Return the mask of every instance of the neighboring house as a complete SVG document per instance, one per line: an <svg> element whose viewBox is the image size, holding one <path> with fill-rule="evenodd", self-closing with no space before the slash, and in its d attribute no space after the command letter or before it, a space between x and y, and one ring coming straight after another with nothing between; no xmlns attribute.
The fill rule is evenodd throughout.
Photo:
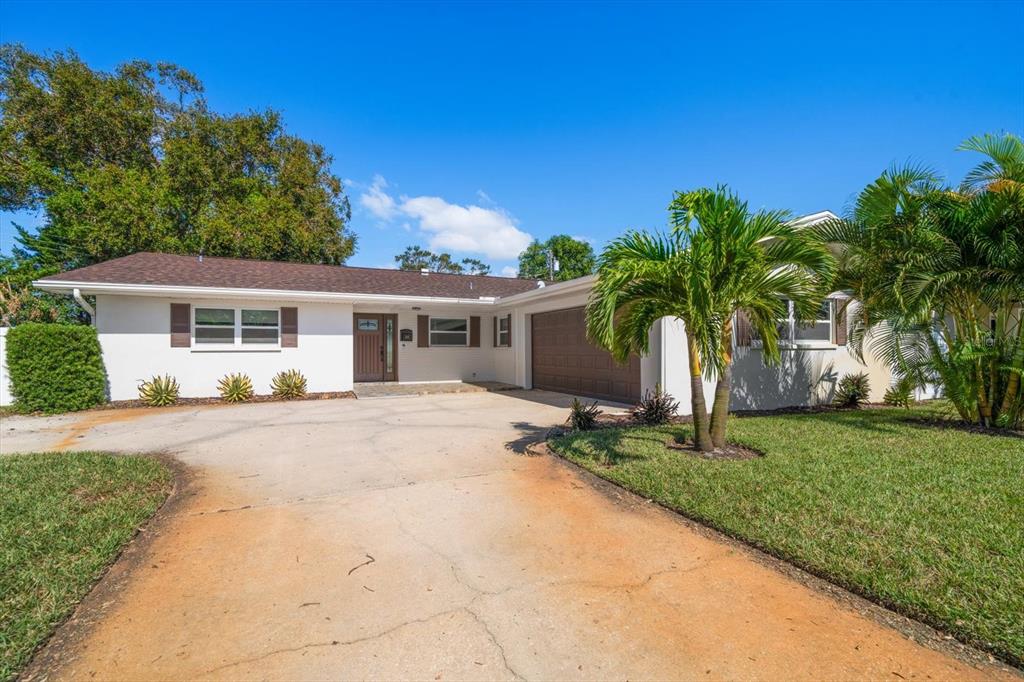
<svg viewBox="0 0 1024 682"><path fill-rule="evenodd" d="M664 318L651 329L651 353L621 366L586 340L583 310L595 278L587 277L554 284L522 279L146 253L139 253L37 280L35 286L47 292L96 297L94 321L104 355L113 400L137 398L138 383L156 374L171 374L180 382L182 396L216 396L218 379L230 371L249 374L258 393L267 393L274 373L294 367L307 377L310 391L348 391L358 382L496 381L629 403L659 383L688 410L690 394L683 328L679 320ZM787 322L791 343L780 368L764 369L754 339L738 334L733 408L762 409L827 401L837 378L846 373L864 370L847 352L845 320L837 327L838 301L830 299L823 309L822 320L807 331ZM871 368L874 392L880 395L890 383L883 368ZM704 387L710 399L713 385Z"/></svg>

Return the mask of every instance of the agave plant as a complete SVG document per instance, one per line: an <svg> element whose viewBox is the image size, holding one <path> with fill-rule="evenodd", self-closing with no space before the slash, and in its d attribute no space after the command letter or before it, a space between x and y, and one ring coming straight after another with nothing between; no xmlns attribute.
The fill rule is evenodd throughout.
<svg viewBox="0 0 1024 682"><path fill-rule="evenodd" d="M307 380L300 371L293 369L279 372L272 380L271 385L273 394L278 397L287 399L303 397L307 391Z"/></svg>
<svg viewBox="0 0 1024 682"><path fill-rule="evenodd" d="M219 381L218 386L220 394L223 400L230 403L243 402L247 401L252 398L254 393L252 381L247 375L240 373L233 373L225 376Z"/></svg>
<svg viewBox="0 0 1024 682"><path fill-rule="evenodd" d="M634 408L632 413L635 420L643 424L653 426L666 424L677 415L678 407L678 402L662 389L660 384L656 384L654 392L647 390L641 400Z"/></svg>
<svg viewBox="0 0 1024 682"><path fill-rule="evenodd" d="M837 407L855 408L859 407L861 403L866 401L870 394L870 386L868 374L863 372L843 376L838 383L833 402Z"/></svg>
<svg viewBox="0 0 1024 682"><path fill-rule="evenodd" d="M596 400L589 405L581 401L577 398L573 398L570 407L570 413L567 422L573 430L580 431L593 429L596 424L597 418L601 413Z"/></svg>
<svg viewBox="0 0 1024 682"><path fill-rule="evenodd" d="M169 375L161 376L157 375L139 385L139 397L147 406L158 407L171 405L177 402L179 395L179 386L175 378Z"/></svg>

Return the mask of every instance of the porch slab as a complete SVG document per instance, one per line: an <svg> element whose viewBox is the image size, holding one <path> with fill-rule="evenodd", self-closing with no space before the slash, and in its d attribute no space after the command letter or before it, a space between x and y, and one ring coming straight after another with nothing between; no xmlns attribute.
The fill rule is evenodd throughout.
<svg viewBox="0 0 1024 682"><path fill-rule="evenodd" d="M415 383L379 382L358 382L354 384L354 391L359 399L367 399L391 397L480 392L497 392L517 390L521 387L501 382L491 381L479 382L437 382Z"/></svg>

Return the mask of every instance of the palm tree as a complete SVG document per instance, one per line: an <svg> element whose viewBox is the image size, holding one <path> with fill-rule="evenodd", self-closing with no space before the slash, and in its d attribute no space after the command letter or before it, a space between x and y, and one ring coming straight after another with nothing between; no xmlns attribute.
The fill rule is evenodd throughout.
<svg viewBox="0 0 1024 682"><path fill-rule="evenodd" d="M776 363L780 360L777 320L786 315L786 300L793 300L799 319L812 319L823 297L823 283L832 280L834 260L828 250L808 232L789 225L785 212L773 211L750 212L745 203L724 186L677 193L669 207L672 229L668 235L631 231L610 244L599 258L598 275L587 310L589 336L623 362L632 353L647 354L650 327L664 316L681 318L686 328L695 446L706 452L725 445L731 374L734 315L743 310L763 344L765 362ZM718 378L710 421L703 393L703 377Z"/></svg>
<svg viewBox="0 0 1024 682"><path fill-rule="evenodd" d="M929 169L913 166L894 167L885 172L861 193L847 217L818 226L815 230L840 251L838 286L851 289L861 305L851 320L850 346L863 357L865 347L889 364L896 374L918 383L939 383L962 419L985 425L1019 425L1024 417L1024 396L1020 396L1020 375L1024 369L1024 328L1019 307L1024 297L1024 145L1014 135L969 138L959 149L982 152L987 158L969 172L958 190L945 187Z"/></svg>

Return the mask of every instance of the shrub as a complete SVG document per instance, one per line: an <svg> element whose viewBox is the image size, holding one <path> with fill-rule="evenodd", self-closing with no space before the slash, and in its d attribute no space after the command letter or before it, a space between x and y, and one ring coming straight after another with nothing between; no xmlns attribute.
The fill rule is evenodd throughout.
<svg viewBox="0 0 1024 682"><path fill-rule="evenodd" d="M247 375L240 373L233 373L225 376L219 381L218 386L220 394L223 400L230 403L243 402L247 401L253 397L254 392L251 380Z"/></svg>
<svg viewBox="0 0 1024 682"><path fill-rule="evenodd" d="M660 384L656 384L654 392L646 391L642 399L634 408L632 412L634 419L643 424L653 426L667 424L678 412L678 402L674 400L672 396L663 391Z"/></svg>
<svg viewBox="0 0 1024 682"><path fill-rule="evenodd" d="M92 326L36 323L24 323L10 329L7 336L6 362L9 370L11 390L15 400L14 405L17 411L55 413L86 409L106 402L107 378L96 331Z"/></svg>
<svg viewBox="0 0 1024 682"><path fill-rule="evenodd" d="M570 413L567 422L573 430L581 431L593 429L596 423L597 417L601 412L596 401L588 405L584 403L575 397L570 405Z"/></svg>
<svg viewBox="0 0 1024 682"><path fill-rule="evenodd" d="M177 402L179 395L179 386L175 378L169 375L152 377L149 381L144 381L139 387L139 397L147 406L158 407L172 405Z"/></svg>
<svg viewBox="0 0 1024 682"><path fill-rule="evenodd" d="M903 407L908 409L913 401L914 385L912 381L907 377L903 377L887 389L883 401L886 405L898 407Z"/></svg>
<svg viewBox="0 0 1024 682"><path fill-rule="evenodd" d="M869 379L867 373L862 372L855 374L849 374L842 377L839 382L836 391L833 403L839 407L855 408L868 399L870 392Z"/></svg>
<svg viewBox="0 0 1024 682"><path fill-rule="evenodd" d="M307 391L307 381L300 371L294 369L280 372L272 379L271 387L274 395L281 398L296 398L304 396Z"/></svg>

